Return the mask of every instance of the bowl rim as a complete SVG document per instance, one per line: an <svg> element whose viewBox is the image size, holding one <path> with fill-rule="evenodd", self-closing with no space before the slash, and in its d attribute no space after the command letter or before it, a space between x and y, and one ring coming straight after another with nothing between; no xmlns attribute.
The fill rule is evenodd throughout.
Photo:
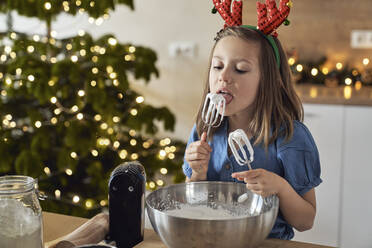
<svg viewBox="0 0 372 248"><path fill-rule="evenodd" d="M157 209L151 206L148 202L151 195L155 192L159 190L165 190L169 188L174 187L182 186L190 184L206 184L210 183L219 184L234 184L238 185L240 184L245 185L242 183L235 182L217 181L199 181L195 182L187 182L176 184L169 185L165 187L160 188L153 191L148 194L145 201L146 203L146 208L150 208L153 211L158 213L156 214L162 214L160 215L174 218L190 220L195 221L211 221L216 222L220 221L235 220L253 218L255 218L261 215L245 216L244 215L223 219L195 219L184 217L179 216L175 216L167 214L163 211ZM277 203L276 207L279 211L279 199L277 195L272 195L268 197L273 197L274 199ZM254 193L248 189L245 190L249 191L254 194L259 195L259 194ZM266 214L270 211L263 213L261 214Z"/></svg>

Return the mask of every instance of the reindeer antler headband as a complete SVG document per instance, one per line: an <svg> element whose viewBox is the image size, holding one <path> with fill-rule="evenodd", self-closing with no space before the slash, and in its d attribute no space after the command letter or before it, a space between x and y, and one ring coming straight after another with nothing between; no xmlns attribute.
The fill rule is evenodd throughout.
<svg viewBox="0 0 372 248"><path fill-rule="evenodd" d="M285 25L289 25L289 21L287 20L292 4L292 0L280 0L279 10L277 7L275 0L266 0L266 5L259 2L256 3L258 17L257 26L243 25L243 27L258 31L270 44L273 48L278 66L280 68L280 58L278 48L273 38L278 36L276 29L284 22ZM212 13L219 12L221 16L225 21L224 27L231 26L242 26L242 8L243 3L242 0L236 0L232 3L233 0L213 0L214 6Z"/></svg>

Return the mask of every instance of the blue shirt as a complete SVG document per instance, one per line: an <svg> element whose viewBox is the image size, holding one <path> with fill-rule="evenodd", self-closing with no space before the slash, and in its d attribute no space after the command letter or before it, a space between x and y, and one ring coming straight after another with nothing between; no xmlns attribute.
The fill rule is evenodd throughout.
<svg viewBox="0 0 372 248"><path fill-rule="evenodd" d="M285 137L278 137L273 143L268 146L268 153L262 144L253 146L254 152L254 160L251 164L253 170L260 168L273 172L286 179L296 192L301 196L313 188L319 185L322 181L320 178L320 164L318 151L312 136L310 132L304 124L298 121L294 121L294 129L292 138L288 141L285 141ZM249 169L247 165L241 166L237 163L233 155L228 156L228 120L226 119L214 134L213 140L210 144L212 150L208 167L207 176L207 181L217 181L240 182L230 176L234 172L245 171ZM275 238L289 240L293 238L294 234L293 228L288 224L279 210L278 216L272 230L269 235L269 238ZM187 144L199 140L195 124ZM183 171L187 177L191 178L192 170L188 163L184 160ZM245 153L249 154L247 149Z"/></svg>

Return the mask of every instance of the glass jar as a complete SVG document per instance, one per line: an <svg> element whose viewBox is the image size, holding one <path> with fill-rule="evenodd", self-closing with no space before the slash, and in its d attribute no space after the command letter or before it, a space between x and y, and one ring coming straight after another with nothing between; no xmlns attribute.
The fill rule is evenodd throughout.
<svg viewBox="0 0 372 248"><path fill-rule="evenodd" d="M23 248L43 248L42 223L42 215L37 193L36 184L37 184L33 178L25 176L2 176L0 179L0 247Z"/></svg>

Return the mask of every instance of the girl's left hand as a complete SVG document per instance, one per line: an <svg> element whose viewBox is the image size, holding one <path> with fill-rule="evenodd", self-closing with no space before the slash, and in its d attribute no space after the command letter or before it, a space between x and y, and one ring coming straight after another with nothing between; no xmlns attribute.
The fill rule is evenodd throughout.
<svg viewBox="0 0 372 248"><path fill-rule="evenodd" d="M283 178L276 174L268 171L264 169L255 169L251 170L238 172L232 174L232 177L240 181L244 181L246 183L246 187L254 193L261 195L261 196L266 197L274 194L278 194L282 187L284 183Z"/></svg>

